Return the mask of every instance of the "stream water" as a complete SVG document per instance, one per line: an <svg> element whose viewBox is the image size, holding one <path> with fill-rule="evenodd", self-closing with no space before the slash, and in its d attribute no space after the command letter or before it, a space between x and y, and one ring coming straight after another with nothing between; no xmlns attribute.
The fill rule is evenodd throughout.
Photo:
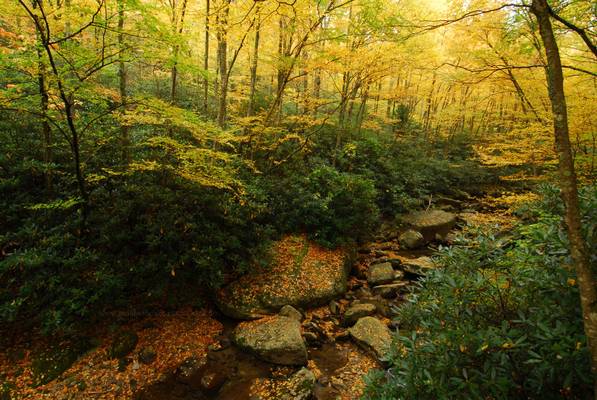
<svg viewBox="0 0 597 400"><path fill-rule="evenodd" d="M187 366L183 365L160 381L136 394L136 400L185 399L249 400L256 398L251 393L251 386L256 379L268 380L285 379L299 369L266 363L231 346L230 335L237 322L221 315L218 319L224 324L224 330L220 338L219 345L210 349L205 360L191 360ZM378 363L372 356L361 349L346 336L338 335L335 339L316 342L308 341L309 368L317 368L317 382L312 396L317 400L354 399L354 383L361 380L367 369L357 364L362 363L379 368ZM362 269L359 271L359 265L365 268L383 257L389 258L413 259L431 255L434 250L429 247L418 250L403 250L398 248L395 233L389 236L382 234L375 242L369 243L364 251L360 252L359 259L349 278L349 290L338 302L345 304L357 301L374 303L377 307L377 317L382 318L392 318L398 304L405 300L400 293L396 298L384 299L379 296L372 296ZM316 318L310 321L327 326L333 326L334 334L346 332L328 307L320 307ZM474 204L464 204L450 211L459 212L465 207L481 209ZM419 277L406 272L404 280L411 281Z"/></svg>

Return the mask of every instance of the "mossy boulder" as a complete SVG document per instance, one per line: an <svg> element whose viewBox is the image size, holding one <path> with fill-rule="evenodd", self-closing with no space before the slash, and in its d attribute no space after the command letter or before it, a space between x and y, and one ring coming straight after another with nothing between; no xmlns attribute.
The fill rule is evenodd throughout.
<svg viewBox="0 0 597 400"><path fill-rule="evenodd" d="M347 279L351 266L349 252L342 249L332 250L323 248L309 241L305 237L290 236L274 244L272 249L274 262L269 266L256 269L220 290L216 296L216 304L225 315L238 319L255 319L277 313L282 307L289 305L299 308L308 308L326 304L347 291Z"/></svg>
<svg viewBox="0 0 597 400"><path fill-rule="evenodd" d="M77 339L66 341L58 345L52 346L46 350L38 354L33 357L31 366L33 374L33 382L34 386L43 385L57 378L73 364L80 356L93 347L93 342L87 338L77 338Z"/></svg>
<svg viewBox="0 0 597 400"><path fill-rule="evenodd" d="M392 264L388 262L383 263L374 264L369 267L368 276L368 283L372 286L384 284L392 282L395 278L395 273Z"/></svg>
<svg viewBox="0 0 597 400"><path fill-rule="evenodd" d="M242 322L233 330L232 339L237 346L254 354L258 357L265 361L277 364L286 365L305 365L307 362L307 352L306 345L301 334L301 323L295 319L282 316L270 316L258 320Z"/></svg>
<svg viewBox="0 0 597 400"><path fill-rule="evenodd" d="M441 210L427 210L410 213L401 219L415 231L420 232L426 243L438 240L443 240L455 225L457 221L457 215Z"/></svg>
<svg viewBox="0 0 597 400"><path fill-rule="evenodd" d="M376 311L376 307L374 304L366 303L358 304L353 305L345 312L343 322L344 326L351 326L355 324L360 318L367 316L373 315Z"/></svg>
<svg viewBox="0 0 597 400"><path fill-rule="evenodd" d="M392 337L391 332L387 326L377 318L368 316L360 319L357 322L349 331L350 335L356 343L366 350L370 350L381 360L387 357L392 341Z"/></svg>
<svg viewBox="0 0 597 400"><path fill-rule="evenodd" d="M417 249L425 245L425 239L421 233L415 230L409 229L400 235L399 240L400 245L405 249Z"/></svg>
<svg viewBox="0 0 597 400"><path fill-rule="evenodd" d="M109 350L109 354L111 358L122 358L126 356L132 352L136 346L138 342L138 337L136 333L131 331L122 331L116 335Z"/></svg>

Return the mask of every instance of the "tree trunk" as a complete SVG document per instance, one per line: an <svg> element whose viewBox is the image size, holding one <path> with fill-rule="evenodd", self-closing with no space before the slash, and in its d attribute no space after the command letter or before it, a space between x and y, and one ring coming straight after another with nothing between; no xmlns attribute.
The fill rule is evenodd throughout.
<svg viewBox="0 0 597 400"><path fill-rule="evenodd" d="M124 19L125 9L124 0L118 0L117 6L118 8L118 34L119 58L118 64L119 86L121 109L121 116L124 117L126 113L127 93L127 72L124 60L124 52L125 48L124 37ZM130 145L129 128L125 123L121 123L121 135L122 155L123 161L126 165L131 162L130 153Z"/></svg>
<svg viewBox="0 0 597 400"><path fill-rule="evenodd" d="M247 115L250 116L254 115L255 102L255 98L257 78L257 71L259 55L260 30L261 26L260 8L260 3L255 3L257 4L255 20L255 33L253 51L253 56L251 61L250 74L250 85L249 102L247 111Z"/></svg>
<svg viewBox="0 0 597 400"><path fill-rule="evenodd" d="M205 30L204 47L205 45L204 54L204 58L203 62L205 75L203 83L203 110L205 115L209 114L208 113L208 92L209 82L207 73L209 68L209 22L210 4L210 0L206 0Z"/></svg>
<svg viewBox="0 0 597 400"><path fill-rule="evenodd" d="M217 120L220 127L224 128L226 124L227 114L227 102L228 80L227 49L228 18L230 2L232 0L224 0L222 6L218 12L219 14L217 30L218 52L218 64L220 79L219 103Z"/></svg>
<svg viewBox="0 0 597 400"><path fill-rule="evenodd" d="M361 101L358 113L357 112L356 131L360 133L365 114L367 101L368 101L369 95L370 84L367 84L363 95Z"/></svg>
<svg viewBox="0 0 597 400"><path fill-rule="evenodd" d="M181 8L180 21L177 17L177 10L176 1L173 1L172 6L172 24L175 35L175 37L181 35L183 31L185 14L186 14L187 0L183 0ZM177 42L174 47L173 61L173 65L171 71L171 88L170 99L173 104L175 103L176 99L177 82L178 72L177 66L178 62L178 58L180 47Z"/></svg>
<svg viewBox="0 0 597 400"><path fill-rule="evenodd" d="M89 197L87 192L86 185L81 163L79 132L75 124L74 119L73 101L71 100L63 81L63 74L59 71L54 57L53 48L51 42L51 30L49 22L46 18L47 14L42 10L43 6L40 0L34 2L41 10L41 17L30 10L25 4L23 0L19 0L20 4L29 12L41 41L41 45L46 54L50 69L57 86L58 92L64 108L64 114L70 134L69 143L72 151L75 174L78 189L82 200L83 226L87 218L89 207Z"/></svg>
<svg viewBox="0 0 597 400"><path fill-rule="evenodd" d="M52 170L50 166L52 159L52 141L51 128L47 118L49 99L46 75L46 66L43 60L43 45L40 34L36 31L38 43L37 45L38 71L38 85L40 96L40 104L42 119L42 133L44 146L43 153L43 159L45 166L44 178L45 182L45 188L49 194L52 190ZM33 6L35 9L35 2L33 2Z"/></svg>
<svg viewBox="0 0 597 400"><path fill-rule="evenodd" d="M424 114L424 132L425 138L427 138L429 131L431 119L431 109L433 98L436 80L436 72L434 72L433 77L431 84L430 92L429 92L426 103L426 110Z"/></svg>
<svg viewBox="0 0 597 400"><path fill-rule="evenodd" d="M546 0L532 0L531 10L538 20L540 34L544 45L547 59L547 80L553 116L555 143L559 161L560 186L566 209L565 215L571 256L574 263L578 280L583 316L584 328L591 357L591 362L595 385L595 394L597 398L597 292L595 279L589 261L588 253L582 233L576 174L570 144L567 117L567 108L563 84L564 80L558 46L553 31L550 19L550 11Z"/></svg>
<svg viewBox="0 0 597 400"><path fill-rule="evenodd" d="M286 84L285 79L286 74L285 71L286 66L285 65L286 61L285 56L285 32L286 26L284 18L286 18L281 14L279 21L278 55L277 82L277 93L279 93L276 104L277 108L276 113L276 123L278 124L281 122L283 110L283 90Z"/></svg>

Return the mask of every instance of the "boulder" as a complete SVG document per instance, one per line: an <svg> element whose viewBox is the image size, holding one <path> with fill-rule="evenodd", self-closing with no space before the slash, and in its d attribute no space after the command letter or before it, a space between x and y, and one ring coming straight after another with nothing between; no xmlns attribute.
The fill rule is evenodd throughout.
<svg viewBox="0 0 597 400"><path fill-rule="evenodd" d="M126 356L133 351L136 346L138 341L138 337L136 333L131 331L123 331L118 334L115 338L110 348L109 353L112 358L122 358Z"/></svg>
<svg viewBox="0 0 597 400"><path fill-rule="evenodd" d="M216 296L216 304L225 315L238 319L254 319L277 313L283 306L288 305L304 309L323 305L345 293L347 289L347 279L350 268L351 257L344 250L331 250L322 248L302 237L290 236L276 243L273 249L273 263L267 267L256 268L236 281L231 283L219 291Z"/></svg>
<svg viewBox="0 0 597 400"><path fill-rule="evenodd" d="M369 268L368 279L369 284L373 286L388 283L394 281L394 271L391 263L388 262L384 263L371 265Z"/></svg>
<svg viewBox="0 0 597 400"><path fill-rule="evenodd" d="M413 230L421 233L424 238L425 242L430 242L435 240L444 238L456 224L456 215L442 210L429 210L425 211L414 212L407 215L402 218L404 222L411 226Z"/></svg>
<svg viewBox="0 0 597 400"><path fill-rule="evenodd" d="M435 264L430 257L422 256L424 257L420 257L412 259L404 259L402 265L403 271L409 274L414 275L421 276L425 276L428 271L435 268Z"/></svg>
<svg viewBox="0 0 597 400"><path fill-rule="evenodd" d="M254 378L241 387L235 386L225 386L218 396L218 398L226 399L239 398L245 398L253 400L268 400L272 399L281 400L307 400L312 398L312 393L315 387L316 379L314 374L308 368L303 368L286 379L262 378Z"/></svg>
<svg viewBox="0 0 597 400"><path fill-rule="evenodd" d="M376 306L372 304L368 303L363 303L361 304L356 304L352 306L345 312L343 322L344 326L351 326L355 324L360 318L367 316L373 315L376 310Z"/></svg>
<svg viewBox="0 0 597 400"><path fill-rule="evenodd" d="M232 339L235 344L242 349L249 351L265 361L277 364L288 365L305 365L307 361L307 351L305 343L301 335L301 326L300 322L294 319L283 316L272 316L253 321L242 322L235 328L232 334Z"/></svg>
<svg viewBox="0 0 597 400"><path fill-rule="evenodd" d="M409 229L400 235L399 240L400 245L406 249L417 249L422 247L426 244L425 239L421 233L415 230Z"/></svg>
<svg viewBox="0 0 597 400"><path fill-rule="evenodd" d="M373 287L373 294L381 297L387 299L395 298L398 295L396 294L409 284L406 282L398 282L396 283L386 284Z"/></svg>
<svg viewBox="0 0 597 400"><path fill-rule="evenodd" d="M175 380L194 389L200 390L203 386L201 380L204 371L208 362L207 357L196 357L192 356L185 359L177 368L174 373Z"/></svg>
<svg viewBox="0 0 597 400"><path fill-rule="evenodd" d="M280 316L284 316L289 318L294 319L300 322L303 318L302 313L295 308L289 305L285 305L280 311L279 314Z"/></svg>
<svg viewBox="0 0 597 400"><path fill-rule="evenodd" d="M315 375L308 368L303 368L297 372L288 380L287 385L284 385L284 392L279 394L282 396L276 398L283 400L306 400L310 398L316 381Z"/></svg>
<svg viewBox="0 0 597 400"><path fill-rule="evenodd" d="M353 327L349 329L350 336L354 339L355 342L366 350L372 350L379 359L383 359L387 354L390 348L392 341L392 336L388 327L378 319L373 317L368 316L360 319L357 322Z"/></svg>
<svg viewBox="0 0 597 400"><path fill-rule="evenodd" d="M147 346L142 348L139 352L138 357L139 361L144 364L149 364L153 363L156 359L157 358L157 354L155 350L152 346Z"/></svg>

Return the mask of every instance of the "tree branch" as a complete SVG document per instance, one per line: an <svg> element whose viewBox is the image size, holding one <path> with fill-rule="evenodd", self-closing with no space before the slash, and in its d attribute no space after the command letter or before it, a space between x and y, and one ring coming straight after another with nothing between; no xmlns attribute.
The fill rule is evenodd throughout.
<svg viewBox="0 0 597 400"><path fill-rule="evenodd" d="M573 24L565 19L559 15L548 5L548 11L551 17L558 21L571 30L577 33L581 38L586 45L597 59L597 47L591 40L588 36L586 30L579 27Z"/></svg>

